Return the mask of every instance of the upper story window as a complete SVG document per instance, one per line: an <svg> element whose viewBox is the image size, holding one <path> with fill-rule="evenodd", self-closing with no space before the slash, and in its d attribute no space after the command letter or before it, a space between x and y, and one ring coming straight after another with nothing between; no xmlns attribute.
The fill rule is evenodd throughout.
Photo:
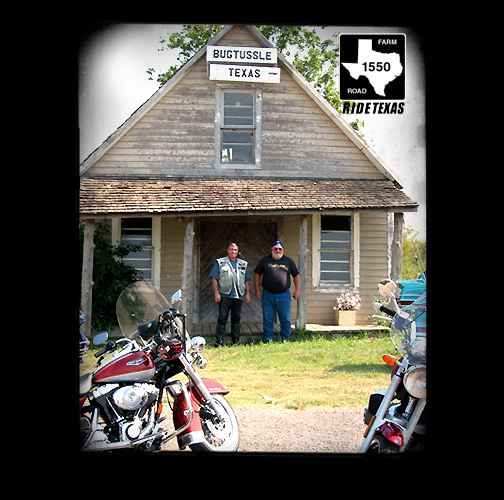
<svg viewBox="0 0 504 500"><path fill-rule="evenodd" d="M262 89L249 90L241 89L224 89L217 86L216 93L215 146L215 167L250 168L260 168L261 144L261 133Z"/></svg>

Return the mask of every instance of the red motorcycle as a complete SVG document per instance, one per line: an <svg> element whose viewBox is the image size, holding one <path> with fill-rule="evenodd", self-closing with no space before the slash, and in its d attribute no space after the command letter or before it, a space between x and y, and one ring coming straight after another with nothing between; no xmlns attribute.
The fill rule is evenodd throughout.
<svg viewBox="0 0 504 500"><path fill-rule="evenodd" d="M217 382L210 379L201 378L194 365L203 370L208 364L201 354L207 341L202 337L190 338L185 329L185 316L174 307L181 299L180 289L172 296L171 303L151 284L137 281L123 290L117 302L116 313L124 337L110 342L94 355L98 358L98 368L80 378L80 411L81 451L102 451L132 448L143 451L157 451L166 442L176 437L181 450L188 446L195 452L217 451L234 452L238 449L240 437L238 423L232 408L224 396L230 391ZM167 417L161 417L164 389L173 415L174 431L163 430L160 425ZM109 337L105 331L94 337L94 345L105 343ZM186 384L174 378L183 372L189 380ZM103 361L112 352L111 357Z"/></svg>

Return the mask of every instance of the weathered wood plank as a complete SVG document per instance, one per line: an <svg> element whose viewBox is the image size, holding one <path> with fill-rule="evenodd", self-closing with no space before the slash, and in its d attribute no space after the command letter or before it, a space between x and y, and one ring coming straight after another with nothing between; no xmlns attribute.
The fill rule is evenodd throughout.
<svg viewBox="0 0 504 500"><path fill-rule="evenodd" d="M194 218L188 216L187 220L186 229L184 240L184 252L182 272L182 288L181 286L183 300L181 308L183 313L187 314L186 323L186 327L188 331L192 331L193 316L192 279L191 275L192 271L193 251L194 229Z"/></svg>
<svg viewBox="0 0 504 500"><path fill-rule="evenodd" d="M94 231L94 219L85 219L83 250L83 256L81 290L81 308L86 320L81 327L81 331L83 335L89 338L91 334L92 304L93 272L93 260L95 244L93 243Z"/></svg>
<svg viewBox="0 0 504 500"><path fill-rule="evenodd" d="M307 299L306 293L307 289L307 270L308 238L308 230L307 215L303 215L300 217L298 255L298 268L300 276L300 296L297 301L297 317L295 322L296 330L300 331L306 327L306 321Z"/></svg>
<svg viewBox="0 0 504 500"><path fill-rule="evenodd" d="M402 278L402 273L403 245L403 229L404 217L403 213L394 213L394 227L392 247L392 255L391 278L396 281Z"/></svg>

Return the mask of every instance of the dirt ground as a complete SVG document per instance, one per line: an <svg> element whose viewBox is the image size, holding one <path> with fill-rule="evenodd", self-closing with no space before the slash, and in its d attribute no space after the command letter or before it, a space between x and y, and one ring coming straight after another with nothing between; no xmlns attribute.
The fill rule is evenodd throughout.
<svg viewBox="0 0 504 500"><path fill-rule="evenodd" d="M240 429L241 438L238 452L277 452L300 453L356 453L361 445L365 428L363 421L363 409L357 408L334 409L314 408L304 410L278 409L273 406L236 408L235 411ZM173 429L170 408L166 404L162 413L168 417L161 426L166 429ZM178 450L176 438L163 445L162 450L167 451L174 451Z"/></svg>

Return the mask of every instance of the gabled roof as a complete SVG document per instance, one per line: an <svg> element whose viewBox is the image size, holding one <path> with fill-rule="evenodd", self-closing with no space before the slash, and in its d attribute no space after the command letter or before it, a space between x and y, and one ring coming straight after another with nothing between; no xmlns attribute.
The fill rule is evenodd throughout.
<svg viewBox="0 0 504 500"><path fill-rule="evenodd" d="M80 173L81 177L97 161L166 94L183 78L200 59L206 55L207 45L215 45L232 29L234 25L227 25L189 60L167 83L157 91L143 104L80 165ZM278 60L282 66L324 112L354 144L386 178L393 182L396 187L403 188L403 183L385 163L381 160L373 149L342 119L340 115L324 98L289 62L282 54L278 52ZM265 47L275 47L255 26L246 25L251 34Z"/></svg>

